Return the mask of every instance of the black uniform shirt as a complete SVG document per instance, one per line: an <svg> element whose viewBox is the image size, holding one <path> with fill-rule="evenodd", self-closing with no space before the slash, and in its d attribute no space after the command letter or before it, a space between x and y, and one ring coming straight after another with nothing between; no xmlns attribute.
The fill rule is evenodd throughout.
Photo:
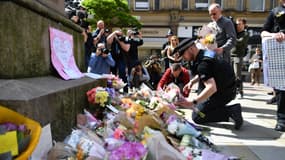
<svg viewBox="0 0 285 160"><path fill-rule="evenodd" d="M200 91L204 88L204 84L202 83L212 78L214 78L217 88L217 92L214 94L221 95L224 93L228 93L234 90L235 86L235 75L233 70L230 64L223 60L219 60L215 58L214 57L213 59L214 55L209 55L209 53L204 50L200 50L200 51L195 62L194 63L194 74L198 74L199 78L200 78L199 91Z"/></svg>
<svg viewBox="0 0 285 160"><path fill-rule="evenodd" d="M277 7L272 10L267 18L265 23L262 29L262 31L267 31L273 33L281 31L285 32L285 7L282 5Z"/></svg>

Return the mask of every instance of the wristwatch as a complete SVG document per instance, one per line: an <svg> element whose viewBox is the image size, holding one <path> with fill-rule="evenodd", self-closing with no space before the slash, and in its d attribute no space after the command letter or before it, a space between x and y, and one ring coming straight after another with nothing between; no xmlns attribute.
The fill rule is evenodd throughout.
<svg viewBox="0 0 285 160"><path fill-rule="evenodd" d="M194 105L197 105L198 101L197 103L197 100L193 99L192 102Z"/></svg>

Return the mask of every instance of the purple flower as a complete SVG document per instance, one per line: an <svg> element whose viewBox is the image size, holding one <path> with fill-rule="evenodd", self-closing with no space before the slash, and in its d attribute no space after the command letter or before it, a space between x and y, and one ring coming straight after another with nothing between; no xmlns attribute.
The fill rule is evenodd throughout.
<svg viewBox="0 0 285 160"><path fill-rule="evenodd" d="M19 125L18 127L18 131L23 132L27 131L26 130L26 126L22 124L23 125Z"/></svg>
<svg viewBox="0 0 285 160"><path fill-rule="evenodd" d="M13 131L17 130L17 125L13 123L9 122L4 123L2 124L5 125L6 129L6 131Z"/></svg>
<svg viewBox="0 0 285 160"><path fill-rule="evenodd" d="M105 90L107 91L111 98L114 98L115 96L115 89L113 88L108 88L108 86Z"/></svg>
<svg viewBox="0 0 285 160"><path fill-rule="evenodd" d="M128 159L136 160L140 160L144 157L147 152L146 148L140 143L136 142L125 142L125 143L116 149L111 152L109 159L114 160L120 160L125 159L130 160Z"/></svg>

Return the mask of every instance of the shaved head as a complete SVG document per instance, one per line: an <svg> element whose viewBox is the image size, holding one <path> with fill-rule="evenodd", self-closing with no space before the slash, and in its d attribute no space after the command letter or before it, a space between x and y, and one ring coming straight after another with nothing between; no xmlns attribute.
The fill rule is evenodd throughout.
<svg viewBox="0 0 285 160"><path fill-rule="evenodd" d="M214 3L210 5L208 9L209 13L210 16L213 21L217 21L222 15L222 10L219 4L215 3Z"/></svg>

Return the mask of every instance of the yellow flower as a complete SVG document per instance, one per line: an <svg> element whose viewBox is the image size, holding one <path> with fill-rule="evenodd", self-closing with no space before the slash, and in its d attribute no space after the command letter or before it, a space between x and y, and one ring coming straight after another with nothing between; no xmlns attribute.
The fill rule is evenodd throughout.
<svg viewBox="0 0 285 160"><path fill-rule="evenodd" d="M97 92L96 93L95 98L95 102L99 104L101 105L99 106L105 107L106 102L108 101L108 97L109 95L107 91L99 91Z"/></svg>
<svg viewBox="0 0 285 160"><path fill-rule="evenodd" d="M206 44L213 44L215 41L215 35L213 34L209 34L205 36L203 43Z"/></svg>

